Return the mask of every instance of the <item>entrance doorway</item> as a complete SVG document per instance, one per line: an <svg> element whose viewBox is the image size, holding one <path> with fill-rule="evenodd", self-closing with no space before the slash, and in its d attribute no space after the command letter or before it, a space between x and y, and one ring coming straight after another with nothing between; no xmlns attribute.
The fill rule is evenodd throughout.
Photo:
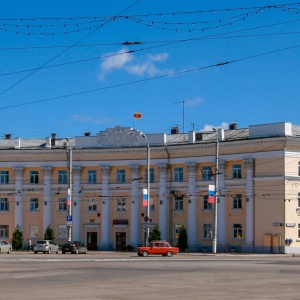
<svg viewBox="0 0 300 300"><path fill-rule="evenodd" d="M97 232L87 232L87 249L90 250L97 250Z"/></svg>
<svg viewBox="0 0 300 300"><path fill-rule="evenodd" d="M125 251L126 249L126 232L116 232L116 251Z"/></svg>

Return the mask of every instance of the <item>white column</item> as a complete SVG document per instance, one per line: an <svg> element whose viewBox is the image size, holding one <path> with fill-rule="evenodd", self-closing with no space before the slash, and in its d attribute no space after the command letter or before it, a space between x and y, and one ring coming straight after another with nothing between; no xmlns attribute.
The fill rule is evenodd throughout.
<svg viewBox="0 0 300 300"><path fill-rule="evenodd" d="M81 207L81 203L80 184L80 177L82 169L82 167L76 166L75 165L72 169L73 173L73 181L72 202L73 205L72 210L73 225L72 232L72 239L75 240L85 240L85 239L82 235L81 213L81 209L85 209Z"/></svg>
<svg viewBox="0 0 300 300"><path fill-rule="evenodd" d="M188 163L186 165L188 169L189 173L188 188L188 224L187 222L188 237L189 251L195 252L194 251L199 251L199 244L197 241L197 218L196 187L196 177L197 163Z"/></svg>
<svg viewBox="0 0 300 300"><path fill-rule="evenodd" d="M16 167L13 169L16 175L15 188L15 201L16 205L15 214L15 229L18 225L23 232L24 232L23 223L23 210L22 191L23 187L22 180L23 171L23 167Z"/></svg>
<svg viewBox="0 0 300 300"><path fill-rule="evenodd" d="M246 218L245 239L245 244L243 247L243 252L252 252L255 250L253 249L254 243L254 196L253 198L254 190L253 180L254 166L254 160L252 159L246 159L248 160L244 160L244 162L247 168L247 172L246 193Z"/></svg>
<svg viewBox="0 0 300 300"><path fill-rule="evenodd" d="M55 204L52 204L51 189L51 179L52 167L46 166L41 168L44 172L44 193L43 191L44 199L44 203L41 204L44 205L43 216L43 232L45 232L46 228L50 225L52 228L52 206Z"/></svg>
<svg viewBox="0 0 300 300"><path fill-rule="evenodd" d="M131 212L130 233L130 239L129 245L130 243L133 247L137 247L137 246L142 243L139 237L140 237L140 221L139 223L140 218L140 214L139 207L140 209L139 188L139 182L138 178L141 176L139 176L140 166L138 165L131 165L133 166L129 166L132 175L131 194Z"/></svg>
<svg viewBox="0 0 300 300"><path fill-rule="evenodd" d="M101 227L101 228L100 250L111 250L113 245L112 244L110 237L110 229L112 225L111 223L112 223L110 219L110 200L109 195L110 197L109 186L109 182L110 166L101 166L100 168L102 171L103 176L102 177L102 209L101 220L102 218Z"/></svg>
<svg viewBox="0 0 300 300"><path fill-rule="evenodd" d="M219 189L218 192L220 196L218 198L219 202L218 203L218 231L217 244L220 245L225 244L227 243L226 234L226 229L227 231L226 224L226 206L225 197L222 196L222 189L224 192L225 186L225 179L224 175L226 166L226 161L222 160L220 160L218 165L218 169L217 171L219 172L218 179L218 185Z"/></svg>
<svg viewBox="0 0 300 300"><path fill-rule="evenodd" d="M161 239L163 240L167 240L168 238L168 205L167 198L168 200L167 189L167 173L168 165L166 164L159 164L157 166L160 172L160 176L158 177L160 178L159 185L159 197L160 201L159 208L159 228L161 232Z"/></svg>

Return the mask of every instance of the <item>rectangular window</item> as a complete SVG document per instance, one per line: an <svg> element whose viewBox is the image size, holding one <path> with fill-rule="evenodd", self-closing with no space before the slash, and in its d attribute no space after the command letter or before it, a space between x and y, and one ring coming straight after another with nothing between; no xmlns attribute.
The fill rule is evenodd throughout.
<svg viewBox="0 0 300 300"><path fill-rule="evenodd" d="M39 172L37 171L30 171L30 183L33 184L38 184L39 182Z"/></svg>
<svg viewBox="0 0 300 300"><path fill-rule="evenodd" d="M97 204L96 199L92 198L91 198L89 199L88 200L88 211L93 212L93 211L97 211Z"/></svg>
<svg viewBox="0 0 300 300"><path fill-rule="evenodd" d="M176 211L182 211L183 209L183 197L175 197L174 204L175 204L174 209Z"/></svg>
<svg viewBox="0 0 300 300"><path fill-rule="evenodd" d="M118 198L117 201L117 211L120 212L125 212L126 210L126 199L124 198Z"/></svg>
<svg viewBox="0 0 300 300"><path fill-rule="evenodd" d="M212 237L212 224L203 224L203 237L207 239L211 239Z"/></svg>
<svg viewBox="0 0 300 300"><path fill-rule="evenodd" d="M61 184L67 184L67 171L65 170L59 170L58 173L58 183Z"/></svg>
<svg viewBox="0 0 300 300"><path fill-rule="evenodd" d="M9 225L0 225L0 238L9 238Z"/></svg>
<svg viewBox="0 0 300 300"><path fill-rule="evenodd" d="M58 201L58 210L61 211L67 211L67 199L65 198L59 198Z"/></svg>
<svg viewBox="0 0 300 300"><path fill-rule="evenodd" d="M155 207L154 201L151 197L150 200L150 210L153 211L154 211Z"/></svg>
<svg viewBox="0 0 300 300"><path fill-rule="evenodd" d="M91 184L96 184L97 182L97 171L95 170L89 170L88 173L88 183Z"/></svg>
<svg viewBox="0 0 300 300"><path fill-rule="evenodd" d="M240 164L234 164L232 168L232 178L235 179L241 179L242 177L242 169Z"/></svg>
<svg viewBox="0 0 300 300"><path fill-rule="evenodd" d="M9 171L1 171L0 174L0 183L3 184L8 184L9 182Z"/></svg>
<svg viewBox="0 0 300 300"><path fill-rule="evenodd" d="M150 168L149 179L150 183L154 183L155 181L155 179L154 168ZM145 171L145 183L146 183L148 179L147 174L147 168Z"/></svg>
<svg viewBox="0 0 300 300"><path fill-rule="evenodd" d="M241 224L233 224L233 238L235 239L239 239L243 237L242 226Z"/></svg>
<svg viewBox="0 0 300 300"><path fill-rule="evenodd" d="M9 203L7 198L0 198L0 211L8 211L9 209Z"/></svg>
<svg viewBox="0 0 300 300"><path fill-rule="evenodd" d="M207 181L211 180L212 173L211 171L211 167L207 166L204 166L202 169L202 180Z"/></svg>
<svg viewBox="0 0 300 300"><path fill-rule="evenodd" d="M68 235L67 225L59 225L58 228L58 239L65 239L69 236Z"/></svg>
<svg viewBox="0 0 300 300"><path fill-rule="evenodd" d="M125 170L121 169L122 170L117 170L117 183L125 183L126 181L126 174Z"/></svg>
<svg viewBox="0 0 300 300"><path fill-rule="evenodd" d="M234 195L233 198L233 209L242 209L242 195L240 194L236 194L238 195Z"/></svg>
<svg viewBox="0 0 300 300"><path fill-rule="evenodd" d="M34 211L38 210L39 204L39 199L37 198L31 198L30 201L30 211Z"/></svg>
<svg viewBox="0 0 300 300"><path fill-rule="evenodd" d="M211 210L212 208L212 203L209 203L208 200L208 195L204 195L206 196L203 196L203 209L206 210Z"/></svg>
<svg viewBox="0 0 300 300"><path fill-rule="evenodd" d="M174 181L177 182L182 182L183 180L183 168L181 167L177 168L174 168Z"/></svg>

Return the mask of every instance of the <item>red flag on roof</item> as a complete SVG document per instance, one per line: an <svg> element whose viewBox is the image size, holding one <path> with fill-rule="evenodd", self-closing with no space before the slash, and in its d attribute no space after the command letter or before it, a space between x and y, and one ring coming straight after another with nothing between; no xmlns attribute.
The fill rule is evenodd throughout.
<svg viewBox="0 0 300 300"><path fill-rule="evenodd" d="M140 119L142 117L142 113L136 112L134 114L134 119Z"/></svg>

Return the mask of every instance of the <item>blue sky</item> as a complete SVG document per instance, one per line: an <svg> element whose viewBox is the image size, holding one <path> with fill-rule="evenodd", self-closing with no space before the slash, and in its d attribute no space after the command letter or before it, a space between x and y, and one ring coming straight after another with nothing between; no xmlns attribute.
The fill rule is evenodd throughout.
<svg viewBox="0 0 300 300"><path fill-rule="evenodd" d="M278 1L182 1L176 0L70 1L13 1L3 0L0 15L0 136L11 132L12 137L41 138L57 132L58 137L71 137L83 135L87 130L94 136L100 131L117 126L133 127L147 133L164 132L169 133L171 127L178 124L181 131L208 129L213 126L226 128L228 123L235 121L240 129L251 125L286 121L299 125L300 65L300 6L298 2ZM142 119L133 120L134 111L142 113Z"/></svg>

